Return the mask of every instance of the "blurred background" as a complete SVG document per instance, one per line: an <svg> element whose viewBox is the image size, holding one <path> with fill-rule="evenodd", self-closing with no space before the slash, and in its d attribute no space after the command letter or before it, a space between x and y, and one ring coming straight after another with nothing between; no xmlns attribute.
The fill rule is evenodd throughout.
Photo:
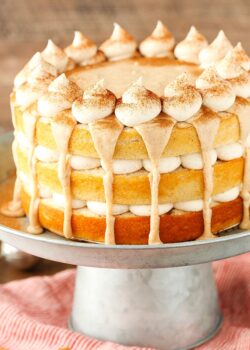
<svg viewBox="0 0 250 350"><path fill-rule="evenodd" d="M126 28L139 41L152 32L157 20L161 19L173 33L177 41L182 40L187 33L191 25L195 25L207 38L209 42L216 36L219 30L223 29L234 45L240 40L245 48L250 54L250 43L249 39L250 25L250 0L244 0L115 0L0 0L0 135L12 129L9 106L9 95L12 88L13 79L16 74L36 51L42 51L50 37L57 45L64 47L72 41L74 30L79 30L93 39L99 44L111 35L113 22L117 22ZM0 283L12 279L21 278L35 274L52 273L66 267L64 265L43 261L28 271L23 271L15 268L20 262L18 256L9 255L10 259L0 258ZM27 267L30 261L26 261Z"/></svg>

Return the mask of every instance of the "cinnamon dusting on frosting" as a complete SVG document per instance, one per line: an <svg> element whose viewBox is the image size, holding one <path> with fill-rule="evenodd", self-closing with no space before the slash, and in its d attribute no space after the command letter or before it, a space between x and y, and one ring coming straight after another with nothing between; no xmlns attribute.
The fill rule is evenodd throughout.
<svg viewBox="0 0 250 350"><path fill-rule="evenodd" d="M233 48L232 53L233 57L235 61L236 62L244 69L247 71L250 71L250 58L247 54L243 47L242 48L242 44L240 42Z"/></svg>
<svg viewBox="0 0 250 350"><path fill-rule="evenodd" d="M205 48L208 44L207 41L203 35L197 31L197 29L193 26L192 26L189 31L185 39L177 44L174 51L175 55L177 59L192 63L198 64L199 62L199 54L201 50Z"/></svg>
<svg viewBox="0 0 250 350"><path fill-rule="evenodd" d="M184 73L177 77L174 81L170 83L165 87L163 101L163 112L164 112L172 117L177 121L185 121L195 115L199 110L202 104L202 99L200 94L197 89L193 86L191 81L191 77Z"/></svg>
<svg viewBox="0 0 250 350"><path fill-rule="evenodd" d="M65 52L73 61L82 66L92 64L96 64L104 61L105 57L102 52L98 51L97 48L96 44L89 38L84 35L80 32L79 31L75 31L74 39L73 40L72 44L65 48Z"/></svg>
<svg viewBox="0 0 250 350"><path fill-rule="evenodd" d="M172 53L175 42L175 40L172 34L168 29L161 21L158 21L156 26L152 34L142 41L140 45L140 51L144 56L149 57L172 57Z"/></svg>
<svg viewBox="0 0 250 350"><path fill-rule="evenodd" d="M67 66L70 64L69 59L65 53L61 48L54 44L54 42L50 39L49 39L46 47L41 53L42 57L48 62L52 65L56 67L58 73L62 73L66 71L67 70ZM73 67L74 66L70 67L73 68Z"/></svg>
<svg viewBox="0 0 250 350"><path fill-rule="evenodd" d="M217 71L219 75L223 78L228 80L232 85L233 88L236 95L241 97L248 98L250 95L250 72L245 71L237 61L235 56L233 50L230 50L224 58L224 59L219 62L216 66Z"/></svg>
<svg viewBox="0 0 250 350"><path fill-rule="evenodd" d="M232 106L234 102L236 97L231 84L227 81L219 77L214 67L208 67L200 76L196 81L196 87L199 89L203 99L203 104L217 112L221 111L225 111Z"/></svg>
<svg viewBox="0 0 250 350"><path fill-rule="evenodd" d="M117 101L115 112L116 117L126 126L134 126L141 123L151 120L157 116L161 111L161 102L159 97L151 91L145 88L142 83L142 78L140 78L135 82L123 93L122 98Z"/></svg>
<svg viewBox="0 0 250 350"><path fill-rule="evenodd" d="M52 82L56 75L56 68L45 61L39 56L39 59L37 59L37 64L33 68L27 75L27 80L21 85L16 87L15 96L15 101L16 105L22 106L24 108L29 107L32 103L36 102L39 97L47 91L48 85Z"/></svg>
<svg viewBox="0 0 250 350"><path fill-rule="evenodd" d="M205 48L200 51L199 56L199 60L202 67L205 68L216 63L222 59L232 47L232 45L228 39L223 31L221 30L218 34L217 36L211 44Z"/></svg>
<svg viewBox="0 0 250 350"><path fill-rule="evenodd" d="M100 50L104 52L105 56L110 60L118 60L127 58L132 57L135 55L137 46L136 42L132 36L122 28L119 24L115 23L114 24L114 29L112 34L110 38L107 40L100 46Z"/></svg>
<svg viewBox="0 0 250 350"><path fill-rule="evenodd" d="M84 91L83 96L78 98L72 105L72 113L78 122L83 123L88 123L108 116L114 112L115 106L116 98L114 94L110 91L104 88L104 81L100 79L95 85L90 87Z"/></svg>
<svg viewBox="0 0 250 350"><path fill-rule="evenodd" d="M42 117L52 117L62 111L71 108L73 102L82 94L82 90L78 86L78 85L68 79L65 75L66 74L62 74L58 77L49 85L48 90L38 101L38 110Z"/></svg>

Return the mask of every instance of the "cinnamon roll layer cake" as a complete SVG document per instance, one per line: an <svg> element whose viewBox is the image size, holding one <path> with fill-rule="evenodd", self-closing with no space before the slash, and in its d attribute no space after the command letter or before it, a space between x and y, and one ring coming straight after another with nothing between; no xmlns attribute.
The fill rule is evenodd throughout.
<svg viewBox="0 0 250 350"><path fill-rule="evenodd" d="M2 209L5 214L15 216L27 215L29 219L28 232L38 235L47 229L66 238L114 244L152 244L212 238L219 232L239 224L244 229L249 229L250 179L250 60L239 42L234 48L221 30L211 45L193 26L185 39L176 45L173 36L159 20L152 34L138 45L132 36L116 23L110 38L97 49L95 43L77 31L73 41L66 49L61 49L50 40L44 51L36 53L16 77L11 98L12 117L15 130L13 146L13 153L17 171L13 200Z"/></svg>

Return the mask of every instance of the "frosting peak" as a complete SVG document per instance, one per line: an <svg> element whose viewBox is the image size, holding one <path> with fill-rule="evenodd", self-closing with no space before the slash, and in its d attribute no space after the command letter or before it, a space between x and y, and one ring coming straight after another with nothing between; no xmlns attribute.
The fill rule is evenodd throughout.
<svg viewBox="0 0 250 350"><path fill-rule="evenodd" d="M42 59L40 54L35 57L32 63L29 62L26 66L27 71L24 71L25 77L25 81L20 85L16 86L16 104L23 107L27 107L36 101L40 96L46 92L49 84L55 78L56 74L56 68L47 62Z"/></svg>
<svg viewBox="0 0 250 350"><path fill-rule="evenodd" d="M250 57L248 56L246 52L242 46L243 45L239 42L233 49L232 53L235 60L241 67L247 71L250 71Z"/></svg>
<svg viewBox="0 0 250 350"><path fill-rule="evenodd" d="M196 87L199 88L203 98L203 104L217 112L224 111L230 108L233 104L235 100L235 94L231 84L227 81L220 78L216 72L216 70L214 67L210 67L204 71L196 81Z"/></svg>
<svg viewBox="0 0 250 350"><path fill-rule="evenodd" d="M47 45L41 54L44 59L52 65L55 66L59 74L65 71L66 71L69 59L65 53L61 48L56 45L55 45L53 41L49 39Z"/></svg>
<svg viewBox="0 0 250 350"><path fill-rule="evenodd" d="M223 31L221 30L218 34L217 36L211 44L207 47L201 50L200 54L199 55L199 60L202 66L202 67L206 68L211 65L218 62L219 61L225 56L230 49L232 49L232 45L228 39Z"/></svg>
<svg viewBox="0 0 250 350"><path fill-rule="evenodd" d="M223 78L228 80L232 85L233 88L236 95L244 98L248 98L250 95L250 73L243 69L241 65L237 61L237 57L235 57L234 51L230 50L224 58L224 59L219 62L216 66L217 71L219 75Z"/></svg>
<svg viewBox="0 0 250 350"><path fill-rule="evenodd" d="M135 82L127 89L119 100L116 106L115 112L116 116L121 122L123 124L127 126L133 126L149 121L153 119L160 114L161 110L161 102L159 97L151 91L145 88L142 83L142 78L140 78Z"/></svg>
<svg viewBox="0 0 250 350"><path fill-rule="evenodd" d="M119 24L115 23L114 24L114 29L112 34L110 38L103 43L100 47L100 50L102 50L109 60L118 60L128 58L134 56L136 49L136 42L133 37L122 28Z"/></svg>
<svg viewBox="0 0 250 350"><path fill-rule="evenodd" d="M200 94L197 90L192 84L191 77L184 73L183 73L165 87L164 93L163 104L163 111L178 121L185 121L195 115L199 110L202 104L202 99Z"/></svg>
<svg viewBox="0 0 250 350"><path fill-rule="evenodd" d="M220 76L225 79L230 79L235 78L242 74L244 71L240 64L237 62L233 54L233 50L230 50L226 55L216 66L217 71Z"/></svg>
<svg viewBox="0 0 250 350"><path fill-rule="evenodd" d="M198 64L199 62L199 54L201 50L205 48L208 44L207 41L203 35L197 31L197 29L193 26L192 26L189 31L185 39L179 43L177 45L174 52L176 57L181 60L192 63Z"/></svg>
<svg viewBox="0 0 250 350"><path fill-rule="evenodd" d="M83 123L89 123L106 117L112 114L114 110L115 106L116 98L114 94L110 91L104 88L104 80L102 79L95 84L84 91L83 96L78 98L73 104L72 109L72 113L78 122Z"/></svg>
<svg viewBox="0 0 250 350"><path fill-rule="evenodd" d="M104 55L99 51L98 52L97 47L95 43L89 38L84 35L79 31L75 31L74 36L74 38L72 44L65 48L65 51L68 56L69 57L78 64L84 66L82 65L95 64L104 61L105 59Z"/></svg>
<svg viewBox="0 0 250 350"><path fill-rule="evenodd" d="M55 76L57 75L57 71L55 67L44 60L40 52L37 52L23 68L16 76L14 80L14 85L16 88L20 86L24 83L27 82L29 77L31 73L36 67L40 67L40 71L41 70L45 73Z"/></svg>
<svg viewBox="0 0 250 350"><path fill-rule="evenodd" d="M48 117L52 117L62 111L71 108L72 102L82 94L82 90L78 86L78 85L71 81L67 79L66 74L62 74L54 80L48 87L48 92L39 98L38 103L38 110L41 116Z"/></svg>
<svg viewBox="0 0 250 350"><path fill-rule="evenodd" d="M140 51L144 56L149 57L164 57L171 56L171 52L173 49L175 42L175 40L172 34L168 29L161 21L158 21L156 26L154 30L151 35L141 42L140 47Z"/></svg>

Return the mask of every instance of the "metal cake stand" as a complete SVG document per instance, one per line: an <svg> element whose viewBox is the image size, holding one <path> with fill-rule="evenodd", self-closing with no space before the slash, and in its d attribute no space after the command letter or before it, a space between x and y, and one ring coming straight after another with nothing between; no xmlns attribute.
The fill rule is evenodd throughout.
<svg viewBox="0 0 250 350"><path fill-rule="evenodd" d="M8 219L7 224L3 216L0 216L0 239L25 252L44 258L66 263L77 265L77 273L73 307L69 326L74 330L87 335L128 345L135 345L165 350L190 349L206 341L216 333L221 325L222 317L218 301L217 292L210 262L244 253L250 250L250 232L235 229L225 232L218 238L211 240L149 246L107 246L98 244L70 241L48 232L38 236L30 235L23 230L26 219ZM7 187L6 182L14 168L10 150L12 135L8 134L0 137L0 151L1 167L0 172L1 190L0 194L3 195L3 189Z"/></svg>

